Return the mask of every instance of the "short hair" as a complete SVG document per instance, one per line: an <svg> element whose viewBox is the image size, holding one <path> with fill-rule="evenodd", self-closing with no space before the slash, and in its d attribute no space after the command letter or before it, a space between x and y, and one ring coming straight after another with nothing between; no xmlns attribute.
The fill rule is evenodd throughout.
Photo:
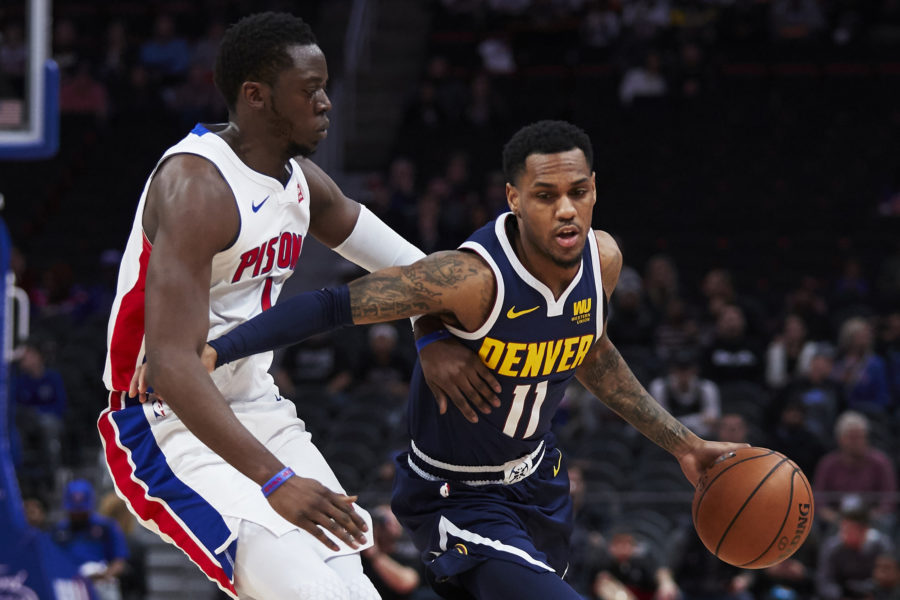
<svg viewBox="0 0 900 600"><path fill-rule="evenodd" d="M265 12L244 17L227 29L221 42L215 65L214 80L230 111L234 110L241 85L246 81L253 80L273 85L279 73L292 65L292 61L286 51L289 46L316 45L317 41L309 25L300 18L288 13Z"/></svg>
<svg viewBox="0 0 900 600"><path fill-rule="evenodd" d="M868 419L862 414L856 411L848 410L841 414L837 419L835 423L835 436L839 437L848 430L856 428L862 428L867 434L869 429Z"/></svg>
<svg viewBox="0 0 900 600"><path fill-rule="evenodd" d="M583 130L568 122L556 120L542 120L523 127L516 132L504 147L502 157L504 175L509 183L514 185L518 177L524 172L526 159L533 154L552 154L576 149L581 149L585 156L588 167L593 169L593 154L592 145L589 137Z"/></svg>

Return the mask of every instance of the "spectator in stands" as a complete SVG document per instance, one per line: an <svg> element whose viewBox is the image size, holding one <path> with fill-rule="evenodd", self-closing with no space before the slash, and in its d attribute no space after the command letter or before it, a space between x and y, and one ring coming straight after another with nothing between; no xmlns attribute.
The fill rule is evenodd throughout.
<svg viewBox="0 0 900 600"><path fill-rule="evenodd" d="M412 556L403 556L398 551L398 545L404 538L404 531L388 504L377 506L371 510L373 529L374 545L362 552L363 567L366 574L371 580L383 600L402 600L411 598L421 582L421 575L414 566L419 563L417 554L413 551Z"/></svg>
<svg viewBox="0 0 900 600"><path fill-rule="evenodd" d="M67 517L55 525L52 531L52 538L77 564L81 575L91 580L101 600L120 600L121 596L118 578L126 569L128 553L125 537L116 522L95 512L93 486L86 480L78 479L69 483L65 492L63 504Z"/></svg>
<svg viewBox="0 0 900 600"><path fill-rule="evenodd" d="M843 387L845 407L877 415L884 414L891 409L891 399L888 385L885 361L874 352L874 337L871 324L865 319L856 317L847 320L841 327L839 337L839 355L836 361L832 375Z"/></svg>
<svg viewBox="0 0 900 600"><path fill-rule="evenodd" d="M643 280L645 301L655 316L657 321L662 320L667 313L671 302L680 298L680 292L677 266L672 258L663 254L658 254L649 258L645 266Z"/></svg>
<svg viewBox="0 0 900 600"><path fill-rule="evenodd" d="M610 338L615 339L620 350L624 347L635 346L648 347L652 346L654 331L654 316L643 301L643 286L640 277L634 269L623 267L616 290L611 299L608 328Z"/></svg>
<svg viewBox="0 0 900 600"><path fill-rule="evenodd" d="M876 588L873 574L878 556L892 552L893 546L888 537L869 524L869 514L862 500L849 495L842 504L838 532L823 541L819 559L816 580L818 595L822 600L870 599Z"/></svg>
<svg viewBox="0 0 900 600"><path fill-rule="evenodd" d="M807 475L812 475L820 458L824 455L826 448L820 437L809 429L806 419L806 407L801 399L793 399L783 406L779 419L773 428L769 430L768 442L767 447L781 452L792 459Z"/></svg>
<svg viewBox="0 0 900 600"><path fill-rule="evenodd" d="M716 425L715 434L715 438L724 441L738 443L751 443L756 441L749 438L749 428L746 420L742 415L735 413L726 413L721 415Z"/></svg>
<svg viewBox="0 0 900 600"><path fill-rule="evenodd" d="M393 406L403 403L408 393L408 382L412 374L413 366L409 358L403 353L398 345L398 333L394 325L387 323L373 325L368 328L368 345L361 355L357 371L358 379L357 384L373 389L394 399Z"/></svg>
<svg viewBox="0 0 900 600"><path fill-rule="evenodd" d="M674 353L681 349L699 346L699 330L696 319L690 313L690 309L687 303L681 298L673 298L668 303L663 313L662 320L655 330L655 351L659 359L665 361L671 358Z"/></svg>
<svg viewBox="0 0 900 600"><path fill-rule="evenodd" d="M622 586L630 594L629 598L636 600L674 600L678 597L679 591L670 570L660 563L645 544L640 544L631 530L626 527L620 527L612 534L609 544L607 558L600 566L593 579L591 598L606 600L622 600Z"/></svg>
<svg viewBox="0 0 900 600"><path fill-rule="evenodd" d="M898 559L895 547L895 553L883 553L876 557L875 565L873 571L873 578L875 585L875 589L872 595L872 600L900 600L900 559Z"/></svg>
<svg viewBox="0 0 900 600"><path fill-rule="evenodd" d="M790 314L796 314L802 318L807 327L810 339L818 341L831 339L831 332L828 320L829 308L827 303L821 292L821 283L813 276L802 276L798 285L788 292L785 298L785 313Z"/></svg>
<svg viewBox="0 0 900 600"><path fill-rule="evenodd" d="M817 517L828 524L836 523L839 515L840 497L849 494L861 495L871 508L871 517L880 525L887 526L893 523L896 503L893 496L897 491L894 463L885 453L870 446L868 437L869 423L864 415L847 410L838 417L835 427L835 437L839 447L822 457L817 465L812 483L817 497Z"/></svg>
<svg viewBox="0 0 900 600"><path fill-rule="evenodd" d="M730 382L743 382L758 383L762 381L764 364L762 354L757 344L748 334L744 312L739 306L732 304L723 307L716 321L715 336L706 349L704 375L719 384Z"/></svg>
<svg viewBox="0 0 900 600"><path fill-rule="evenodd" d="M749 590L753 579L752 572L740 569L720 560L703 545L692 526L686 525L677 532L671 552L672 573L681 591L681 600L753 600Z"/></svg>
<svg viewBox="0 0 900 600"><path fill-rule="evenodd" d="M832 434L835 421L842 405L842 389L831 377L835 353L833 347L826 343L816 343L807 367L798 378L781 391L773 404L773 408L782 407L792 402L800 402L804 407L806 427L824 444L830 446L833 440ZM771 423L777 421L777 414L767 420Z"/></svg>
<svg viewBox="0 0 900 600"><path fill-rule="evenodd" d="M590 491L590 481L586 480L584 468L577 460L568 465L569 485L569 492L573 502L574 521L570 545L580 550L572 554L570 568L566 578L577 591L584 595L588 594L593 585L593 581L597 566L606 560L606 541L600 531L608 524L609 510L603 508L602 503L588 502Z"/></svg>
<svg viewBox="0 0 900 600"><path fill-rule="evenodd" d="M687 427L703 438L712 438L717 423L721 415L721 410L718 386L714 382L699 377L699 359L695 350L683 349L674 353L669 362L667 376L653 379L648 388L649 392L658 402Z"/></svg>
<svg viewBox="0 0 900 600"><path fill-rule="evenodd" d="M357 358L347 351L352 345L345 343L350 340L344 332L338 331L318 335L304 340L285 349L274 377L281 393L286 397L298 397L297 388L316 388L329 397L334 399L347 390L353 382L353 373Z"/></svg>
<svg viewBox="0 0 900 600"><path fill-rule="evenodd" d="M607 0L590 3L587 12L581 19L580 35L585 52L585 59L590 60L602 60L607 58L611 48L618 38L622 28L620 15L614 8L614 3Z"/></svg>
<svg viewBox="0 0 900 600"><path fill-rule="evenodd" d="M106 86L93 75L90 63L84 60L62 73L59 96L60 112L66 114L92 116L101 122L106 120L109 114L109 98Z"/></svg>
<svg viewBox="0 0 900 600"><path fill-rule="evenodd" d="M488 36L478 44L478 52L482 60L482 68L488 73L492 75L510 75L515 73L517 66L509 35L502 33L498 33L493 35Z"/></svg>
<svg viewBox="0 0 900 600"><path fill-rule="evenodd" d="M11 21L6 24L0 37L0 74L7 76L19 85L23 85L28 53L22 23L15 21Z"/></svg>
<svg viewBox="0 0 900 600"><path fill-rule="evenodd" d="M619 100L625 106L631 106L636 99L660 98L668 94L668 87L665 79L662 74L659 54L652 52L648 52L641 65L633 66L626 71L619 88Z"/></svg>
<svg viewBox="0 0 900 600"><path fill-rule="evenodd" d="M44 530L48 527L46 504L42 498L38 496L23 497L23 505L26 521L28 525L39 530Z"/></svg>
<svg viewBox="0 0 900 600"><path fill-rule="evenodd" d="M808 366L816 347L815 343L809 339L806 326L802 318L795 314L789 314L785 319L781 330L774 338L769 345L766 354L765 379L770 388L777 389L783 388L802 373L808 371Z"/></svg>
<svg viewBox="0 0 900 600"><path fill-rule="evenodd" d="M877 352L885 362L892 401L894 406L900 405L900 309L896 309L884 315L881 321L880 333L877 348Z"/></svg>
<svg viewBox="0 0 900 600"><path fill-rule="evenodd" d="M118 577L123 600L143 600L147 594L146 567L146 545L143 540L149 533L141 527L137 527L138 523L134 516L128 509L124 502L113 490L102 496L97 513L116 522L124 535L128 551L125 568Z"/></svg>
<svg viewBox="0 0 900 600"><path fill-rule="evenodd" d="M214 83L208 67L195 63L190 66L185 80L163 91L163 97L169 109L179 116L183 126L189 127L204 118L213 119L224 117L226 110Z"/></svg>
<svg viewBox="0 0 900 600"><path fill-rule="evenodd" d="M63 379L57 370L47 366L44 352L38 340L30 339L21 346L21 353L12 373L10 395L15 406L16 427L21 439L23 456L20 477L33 482L40 487L51 485L57 469L61 466L61 451L65 417L68 401Z"/></svg>
<svg viewBox="0 0 900 600"><path fill-rule="evenodd" d="M165 83L176 81L186 73L190 64L190 49L187 40L177 34L175 22L171 16L165 13L161 13L156 18L153 25L153 36L141 45L139 62L149 70L153 79Z"/></svg>

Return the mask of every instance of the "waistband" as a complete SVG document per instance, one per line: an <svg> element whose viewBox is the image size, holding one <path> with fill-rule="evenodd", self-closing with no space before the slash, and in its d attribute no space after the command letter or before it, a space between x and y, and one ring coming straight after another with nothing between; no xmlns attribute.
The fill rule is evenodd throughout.
<svg viewBox="0 0 900 600"><path fill-rule="evenodd" d="M418 475L424 479L432 481L454 481L473 486L496 485L510 485L523 480L532 474L538 467L545 454L546 448L543 439L532 453L509 461L501 465L471 466L467 465L454 465L430 457L418 448L413 440L411 443L411 450L407 456L407 461L411 469Z"/></svg>

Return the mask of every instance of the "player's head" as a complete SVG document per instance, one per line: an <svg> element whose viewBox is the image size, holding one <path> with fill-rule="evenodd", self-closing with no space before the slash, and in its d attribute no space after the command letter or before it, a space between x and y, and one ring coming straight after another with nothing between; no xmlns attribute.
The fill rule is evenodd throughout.
<svg viewBox="0 0 900 600"><path fill-rule="evenodd" d="M332 106L325 90L328 74L325 58L310 27L302 19L286 13L266 12L245 17L230 27L223 36L215 66L215 83L224 98L232 119L251 119L259 124L276 145L281 143L289 154L310 155L325 136L328 124L327 113Z"/></svg>
<svg viewBox="0 0 900 600"><path fill-rule="evenodd" d="M591 215L596 198L594 174L592 170L593 155L591 142L584 131L568 122L547 120L531 124L517 131L505 146L503 152L503 167L507 182L507 199L510 209L516 216L523 243L544 255L560 266L568 268L579 264L586 237L591 233Z"/></svg>

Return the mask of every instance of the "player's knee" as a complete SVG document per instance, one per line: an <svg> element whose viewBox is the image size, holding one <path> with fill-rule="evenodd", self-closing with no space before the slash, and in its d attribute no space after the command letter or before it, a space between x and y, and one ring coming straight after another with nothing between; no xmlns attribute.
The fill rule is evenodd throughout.
<svg viewBox="0 0 900 600"><path fill-rule="evenodd" d="M301 580L296 579L283 587L283 591L278 594L278 598L295 598L299 600L355 600L355 596L351 595L351 589L336 573L323 573L310 577L305 577Z"/></svg>

